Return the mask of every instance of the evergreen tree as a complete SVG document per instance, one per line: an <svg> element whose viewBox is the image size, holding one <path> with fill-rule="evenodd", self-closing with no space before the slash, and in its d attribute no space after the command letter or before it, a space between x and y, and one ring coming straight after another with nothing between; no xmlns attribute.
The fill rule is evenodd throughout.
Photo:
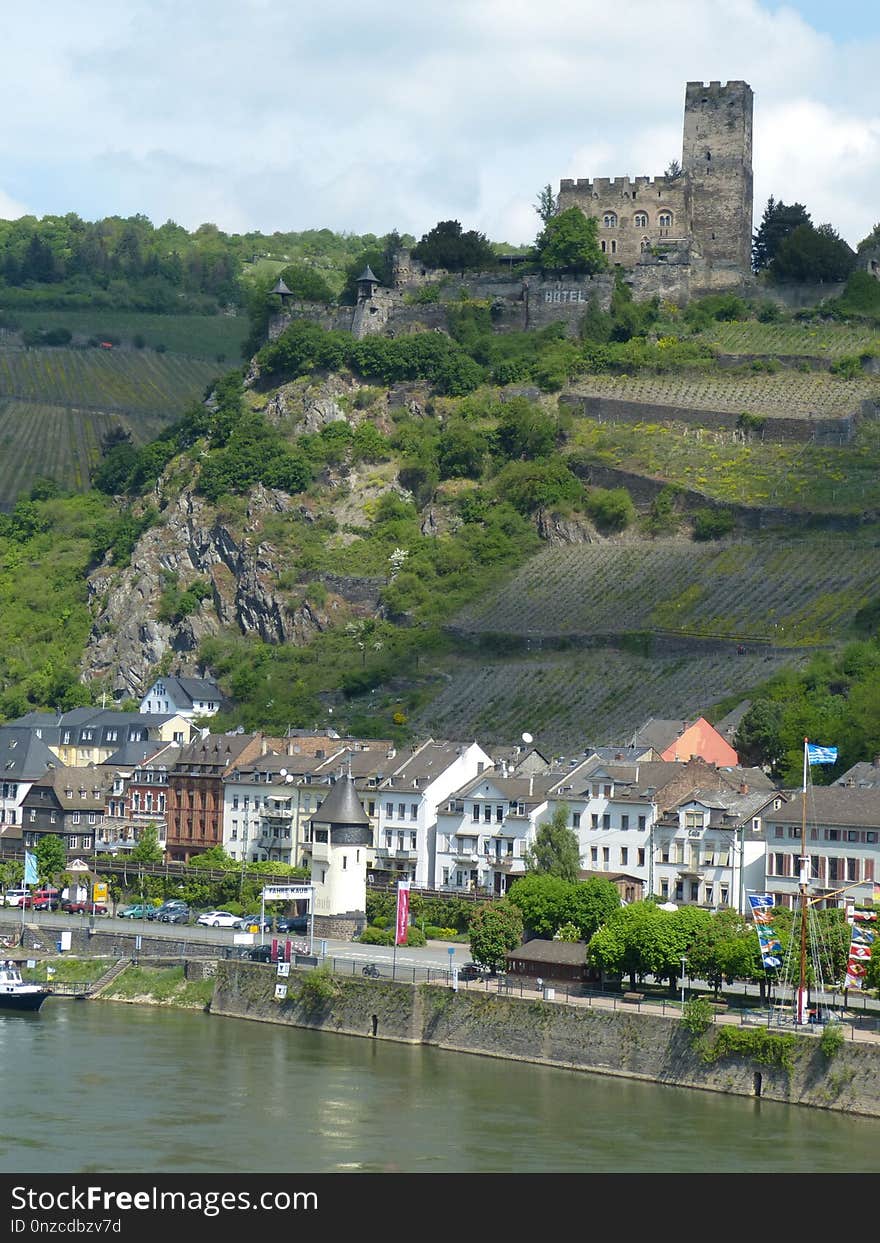
<svg viewBox="0 0 880 1243"><path fill-rule="evenodd" d="M526 853L526 871L556 876L566 881L577 882L580 865L580 856L577 836L568 826L568 806L563 804L556 811L551 820L538 828L534 844Z"/></svg>
<svg viewBox="0 0 880 1243"><path fill-rule="evenodd" d="M803 205L798 203L787 205L781 201L777 202L771 194L763 214L760 226L753 236L752 253L752 266L755 273L769 267L787 236L798 226L811 224L811 218Z"/></svg>

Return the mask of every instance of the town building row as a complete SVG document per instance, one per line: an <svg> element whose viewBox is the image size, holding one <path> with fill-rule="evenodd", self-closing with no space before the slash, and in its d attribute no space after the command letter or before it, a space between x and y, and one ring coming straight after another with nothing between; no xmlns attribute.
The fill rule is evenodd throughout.
<svg viewBox="0 0 880 1243"><path fill-rule="evenodd" d="M458 894L503 895L524 871L539 828L564 808L567 825L577 834L583 875L610 877L628 902L652 894L677 905L746 910L748 892L770 892L778 903L792 906L797 892L802 833L806 836L814 890L831 903L872 901L880 847L880 761L856 765L834 785L802 791L779 790L761 769L741 767L727 741L706 722L649 721L626 746L586 748L575 758L550 757L532 744L503 749L431 738L401 749L388 740L342 738L331 730L213 734L179 711L126 713L84 707L59 716L33 713L0 727L0 854L19 854L50 833L64 839L70 859L82 857L99 870L101 857L131 853L146 826L154 826L166 860L184 862L216 845L241 862L277 861L308 868L319 884L331 862L328 797L353 791L360 812L355 822L348 794L343 808L358 839L356 866L375 885L408 880L416 887Z"/></svg>

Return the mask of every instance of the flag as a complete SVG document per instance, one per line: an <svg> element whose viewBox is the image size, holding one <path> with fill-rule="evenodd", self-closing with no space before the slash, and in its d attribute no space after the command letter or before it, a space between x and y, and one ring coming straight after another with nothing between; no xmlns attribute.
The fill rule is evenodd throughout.
<svg viewBox="0 0 880 1243"><path fill-rule="evenodd" d="M38 872L36 856L26 850L25 855L24 878L23 882L25 886L38 885Z"/></svg>
<svg viewBox="0 0 880 1243"><path fill-rule="evenodd" d="M398 881L395 946L406 942L408 931L410 884L409 880Z"/></svg>
<svg viewBox="0 0 880 1243"><path fill-rule="evenodd" d="M823 746L807 743L807 753L808 763L811 765L833 764L837 762L838 754L838 747Z"/></svg>

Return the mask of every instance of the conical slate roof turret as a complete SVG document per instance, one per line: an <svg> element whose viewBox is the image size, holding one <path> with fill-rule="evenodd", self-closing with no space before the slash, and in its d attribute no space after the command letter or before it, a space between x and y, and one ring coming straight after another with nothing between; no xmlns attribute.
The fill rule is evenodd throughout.
<svg viewBox="0 0 880 1243"><path fill-rule="evenodd" d="M335 826L369 826L370 822L357 794L354 781L347 775L338 779L319 808L311 817L313 822Z"/></svg>
<svg viewBox="0 0 880 1243"><path fill-rule="evenodd" d="M283 280L279 277L278 281L271 291L272 294L277 294L283 296L290 296L291 292Z"/></svg>
<svg viewBox="0 0 880 1243"><path fill-rule="evenodd" d="M369 281L378 284L379 282L378 277L373 273L369 263L365 268L363 273L357 278L358 282Z"/></svg>

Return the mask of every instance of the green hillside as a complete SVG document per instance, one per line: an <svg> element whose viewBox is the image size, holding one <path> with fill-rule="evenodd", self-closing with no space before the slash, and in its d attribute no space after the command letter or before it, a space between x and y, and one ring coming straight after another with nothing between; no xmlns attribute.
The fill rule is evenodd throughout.
<svg viewBox="0 0 880 1243"><path fill-rule="evenodd" d="M71 332L75 344L86 344L91 340L111 342L131 346L138 342L148 349L162 348L172 353L202 359L212 363L225 362L227 367L236 365L241 357L241 349L248 332L248 321L245 315L195 315L153 314L129 310L92 308L76 310L47 310L16 310L10 318L17 328L5 332L7 342L21 343L23 333L59 330Z"/></svg>

